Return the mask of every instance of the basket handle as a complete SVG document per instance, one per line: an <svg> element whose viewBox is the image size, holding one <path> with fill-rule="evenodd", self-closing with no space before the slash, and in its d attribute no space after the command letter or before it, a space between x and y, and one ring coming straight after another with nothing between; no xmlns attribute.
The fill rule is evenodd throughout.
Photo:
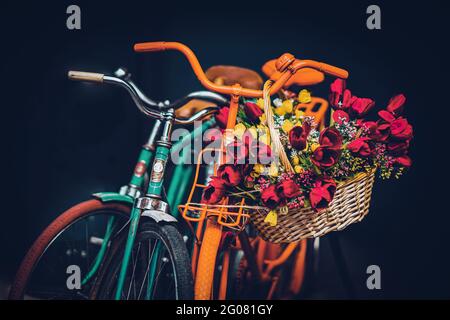
<svg viewBox="0 0 450 320"><path fill-rule="evenodd" d="M281 162L285 168L286 171L291 173L295 172L290 162L283 146L280 140L279 133L277 129L275 128L273 112L271 106L270 93L270 89L273 83L273 80L267 80L264 85L263 89L264 111L266 118L267 125L269 129L270 136L272 145L272 149L275 154L278 155Z"/></svg>

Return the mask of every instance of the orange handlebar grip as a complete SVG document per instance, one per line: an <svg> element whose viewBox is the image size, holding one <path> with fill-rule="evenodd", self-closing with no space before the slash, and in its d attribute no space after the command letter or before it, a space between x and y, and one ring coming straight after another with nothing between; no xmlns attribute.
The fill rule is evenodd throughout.
<svg viewBox="0 0 450 320"><path fill-rule="evenodd" d="M338 77L344 79L348 78L348 73L346 70L330 65L325 63L321 63L321 65L320 69L325 72L336 77Z"/></svg>
<svg viewBox="0 0 450 320"><path fill-rule="evenodd" d="M301 69L306 67L310 67L317 70L322 71L328 74L344 79L348 78L348 72L345 70L328 64L315 61L311 60L297 60L293 63L292 63L291 67L295 70Z"/></svg>
<svg viewBox="0 0 450 320"><path fill-rule="evenodd" d="M166 42L162 41L158 42L153 42L139 43L134 45L134 50L137 52L153 52L162 51L166 50Z"/></svg>

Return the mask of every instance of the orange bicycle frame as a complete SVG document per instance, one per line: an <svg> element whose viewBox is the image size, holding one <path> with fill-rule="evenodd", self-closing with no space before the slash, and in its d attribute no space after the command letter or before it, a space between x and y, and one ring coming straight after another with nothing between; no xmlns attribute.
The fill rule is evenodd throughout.
<svg viewBox="0 0 450 320"><path fill-rule="evenodd" d="M204 215L198 219L197 238L201 242L194 246L192 269L195 279L195 299L212 299L213 280L217 253L222 235L223 225L227 226L221 218L223 213L219 210L215 211L207 210L218 217L217 219L206 219L206 227L202 235L204 224ZM199 81L206 89L231 96L228 119L224 141L227 137L227 132L231 131L235 126L238 109L238 102L240 97L259 98L263 96L262 90L243 88L238 84L231 86L222 85L211 82L206 76L197 58L190 48L178 42L147 42L134 45L134 50L138 52L154 52L168 50L175 50L181 52L186 57ZM283 248L267 243L259 238L251 242L246 232L239 232L238 237L240 246L244 252L253 276L258 281L266 281L271 279L270 275L273 269L285 262L300 243L292 243ZM271 95L279 91L297 71L307 68L323 72L341 78L347 78L349 74L345 70L323 63L310 60L297 60L290 53L285 53L275 61L276 71L270 79L274 81L270 91ZM225 299L226 295L229 256L226 252L223 258L222 273L219 290L219 299ZM267 298L271 298L278 279L273 277L272 286ZM189 203L196 186L205 187L195 182L188 200ZM305 108L305 114L311 111L308 104L299 106ZM306 242L302 242L301 253L306 251ZM296 287L301 279L296 279L290 287ZM295 268L301 269L304 265L296 265ZM280 249L283 250L279 256L275 257ZM324 106L323 101L315 101ZM266 253L272 260L267 259ZM187 208L182 206L179 210ZM323 110L327 108L327 103Z"/></svg>

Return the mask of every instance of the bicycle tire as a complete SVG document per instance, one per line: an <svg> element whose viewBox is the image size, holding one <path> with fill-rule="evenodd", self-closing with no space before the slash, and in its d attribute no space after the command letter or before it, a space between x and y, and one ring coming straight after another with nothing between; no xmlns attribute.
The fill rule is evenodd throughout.
<svg viewBox="0 0 450 320"><path fill-rule="evenodd" d="M9 300L20 300L24 299L24 293L31 275L45 252L51 245L55 238L59 236L64 230L77 221L96 212L105 211L114 211L118 214L129 216L130 211L130 207L121 203L116 202L104 203L96 199L85 201L74 206L64 212L55 219L39 236L32 245L23 259L13 280L9 295Z"/></svg>
<svg viewBox="0 0 450 320"><path fill-rule="evenodd" d="M211 299L214 282L214 275L216 267L216 260L222 233L222 226L211 219L207 219L206 226L199 254L195 279L195 284L194 291L196 300L207 300Z"/></svg>
<svg viewBox="0 0 450 320"><path fill-rule="evenodd" d="M194 296L193 283L189 254L185 244L181 235L177 228L171 224L162 224L154 222L144 222L140 225L136 236L135 245L140 241L150 239L150 237L155 237L159 239L167 249L170 255L174 272L176 296L177 300L192 300ZM113 299L115 292L117 276L119 272L122 261L123 248L125 245L126 237L125 235L114 244L114 249L110 251L109 258L100 272L91 294L92 299L108 300Z"/></svg>

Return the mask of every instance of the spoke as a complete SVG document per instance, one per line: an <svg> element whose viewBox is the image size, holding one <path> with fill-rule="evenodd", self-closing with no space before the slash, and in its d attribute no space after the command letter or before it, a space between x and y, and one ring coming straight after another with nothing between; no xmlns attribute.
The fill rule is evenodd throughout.
<svg viewBox="0 0 450 320"><path fill-rule="evenodd" d="M150 262L153 256L152 254L150 258L150 259L147 264L146 270L144 276L144 280L143 278L142 283L139 292L138 298L139 300L144 287L145 282L146 284L146 279L147 279L150 267ZM148 250L150 253L151 244L151 240L148 241L149 250Z"/></svg>
<svg viewBox="0 0 450 320"><path fill-rule="evenodd" d="M150 257L148 264L148 268L150 267L151 263L151 262L153 259L154 254L157 247L158 241L158 239L155 239L155 240L152 251ZM153 284L154 282L154 287L152 289L152 296L153 298L153 293L155 285L154 281ZM149 241L149 247L150 245L150 239ZM147 290L149 289L148 287Z"/></svg>
<svg viewBox="0 0 450 320"><path fill-rule="evenodd" d="M89 229L88 225L89 219L86 219L85 226L85 232L86 250L86 255L85 260L86 270L89 270L89 256L88 252L89 248ZM80 249L80 255L83 259L82 253L82 249Z"/></svg>
<svg viewBox="0 0 450 320"><path fill-rule="evenodd" d="M157 274L155 278L156 278L154 283L154 287L152 289L152 297L154 297L156 290L159 278L162 271L167 262L171 260L169 258L168 261L165 261L164 260L164 254L163 254L161 259L160 260L162 263L159 264L159 269Z"/></svg>
<svg viewBox="0 0 450 320"><path fill-rule="evenodd" d="M132 285L134 288L134 293L136 293L135 290L135 282L133 281L135 273L137 263L137 259L134 259L134 256L132 251L132 255L133 269L132 274L130 280L130 284L127 296L127 300L129 300L129 298L131 291ZM141 242L140 244L139 242L137 251L136 255L137 257L140 250Z"/></svg>

